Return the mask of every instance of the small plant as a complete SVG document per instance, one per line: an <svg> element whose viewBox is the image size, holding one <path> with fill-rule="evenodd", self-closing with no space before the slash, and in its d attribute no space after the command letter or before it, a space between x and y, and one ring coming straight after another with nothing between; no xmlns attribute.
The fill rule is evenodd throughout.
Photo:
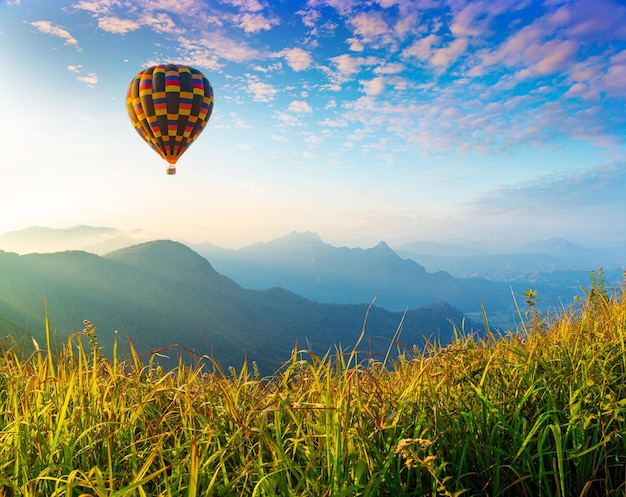
<svg viewBox="0 0 626 497"><path fill-rule="evenodd" d="M530 326L531 331L540 331L544 329L546 323L545 318L543 318L536 305L537 290L528 289L523 293L526 298L525 303L528 309L525 313L526 320L529 320Z"/></svg>
<svg viewBox="0 0 626 497"><path fill-rule="evenodd" d="M99 347L97 333L96 335L97 330L90 321L84 319L83 323L84 327L83 332L88 338L88 343L92 352L94 359L98 360L102 358L102 349L103 348Z"/></svg>

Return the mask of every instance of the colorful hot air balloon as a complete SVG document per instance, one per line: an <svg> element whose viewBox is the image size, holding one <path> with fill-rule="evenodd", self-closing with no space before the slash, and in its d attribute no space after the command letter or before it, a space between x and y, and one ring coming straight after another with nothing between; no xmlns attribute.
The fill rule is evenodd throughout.
<svg viewBox="0 0 626 497"><path fill-rule="evenodd" d="M127 111L133 125L142 138L162 157L169 163L165 173L175 174L175 165L178 159L203 130L211 115L214 101L213 89L204 75L198 70L184 65L172 64L162 64L153 66L138 73L129 84L126 100Z"/></svg>

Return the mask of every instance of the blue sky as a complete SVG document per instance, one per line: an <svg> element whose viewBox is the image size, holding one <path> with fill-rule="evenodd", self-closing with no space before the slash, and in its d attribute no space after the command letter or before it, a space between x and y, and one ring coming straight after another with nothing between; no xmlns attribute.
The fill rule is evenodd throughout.
<svg viewBox="0 0 626 497"><path fill-rule="evenodd" d="M561 236L582 243L626 239L626 6L622 0L283 0L11 0L0 3L0 95L3 117L0 121L3 172L0 182L0 233L35 225L62 228L82 224L140 231L144 235L237 247L278 237L293 231L313 231L332 244L369 247L384 239L392 246L415 240L455 241L470 239L501 245ZM155 63L184 63L202 70L215 88L215 106L209 125L178 163L177 176L165 176L165 163L135 134L125 110L125 89L137 72Z"/></svg>

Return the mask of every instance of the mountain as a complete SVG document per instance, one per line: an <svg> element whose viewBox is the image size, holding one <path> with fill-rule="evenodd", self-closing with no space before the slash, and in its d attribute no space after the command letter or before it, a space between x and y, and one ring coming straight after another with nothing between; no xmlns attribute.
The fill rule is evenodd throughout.
<svg viewBox="0 0 626 497"><path fill-rule="evenodd" d="M337 247L324 243L315 233L293 233L267 243L259 243L236 250L217 248L211 245L194 245L195 249L210 260L216 269L245 287L258 289L279 286L310 299L322 302L343 304L376 300L376 305L396 311L426 305L436 301L445 301L465 312L480 312L481 304L490 309L503 309L513 307L509 284L496 283L479 278L456 278L443 271L430 273L414 260L400 258L384 241L369 249Z"/></svg>
<svg viewBox="0 0 626 497"><path fill-rule="evenodd" d="M497 252L478 251L459 246L450 246L424 242L416 242L402 245L396 249L399 255L416 260L429 271L446 271L458 278L481 277L493 281L518 282L532 282L549 279L552 273L559 272L561 277L570 271L570 282L579 284L588 283L589 271L601 267L619 279L622 268L626 266L626 243L607 244L594 248L583 247L560 238L551 238L522 245L516 250L505 253ZM582 273L583 281L577 277Z"/></svg>
<svg viewBox="0 0 626 497"><path fill-rule="evenodd" d="M114 228L79 225L65 229L48 228L36 226L17 231L13 231L0 235L0 249L5 251L23 254L30 253L49 253L67 250L81 250L98 254L102 254L138 243L137 233L125 233Z"/></svg>
<svg viewBox="0 0 626 497"><path fill-rule="evenodd" d="M21 255L0 251L0 337L15 332L16 327L26 328L41 343L44 326L44 298L47 304L51 324L61 338L82 329L85 318L94 324L100 344L109 352L117 336L121 350L129 351L123 339L128 334L137 350L146 352L179 343L201 355L215 356L223 366L241 366L245 358L257 361L263 373L270 373L287 360L296 343L302 348L312 347L315 352L324 353L331 347L340 344L348 348L356 343L367 315L366 329L369 338L362 345L375 354L384 354L404 315L373 306L368 315L368 304L334 305L315 302L278 288L263 290L244 289L229 278L217 272L207 260L185 245L170 241L157 241L136 245L101 256L79 251ZM435 303L429 306L406 311L400 341L410 345L424 343L424 337L449 342L453 332L452 321L461 327L464 317L460 311L445 303ZM157 359L166 366L175 365L180 348L161 351L171 359ZM475 326L467 320L468 330Z"/></svg>

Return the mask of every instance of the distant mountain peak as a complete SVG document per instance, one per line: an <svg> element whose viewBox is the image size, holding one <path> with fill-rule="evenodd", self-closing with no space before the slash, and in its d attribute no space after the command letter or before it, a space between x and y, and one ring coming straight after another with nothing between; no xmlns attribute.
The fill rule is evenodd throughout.
<svg viewBox="0 0 626 497"><path fill-rule="evenodd" d="M381 255L392 255L397 256L396 252L392 249L389 246L386 242L382 241L380 241L376 246L371 249L374 253Z"/></svg>
<svg viewBox="0 0 626 497"><path fill-rule="evenodd" d="M296 231L293 231L281 239L286 240L294 241L296 240L301 242L318 243L323 243L321 237L316 233L309 231L300 232Z"/></svg>
<svg viewBox="0 0 626 497"><path fill-rule="evenodd" d="M567 252L586 250L565 239L556 237L551 238L534 242L524 245L523 250L530 253L547 253L553 255L560 255Z"/></svg>

